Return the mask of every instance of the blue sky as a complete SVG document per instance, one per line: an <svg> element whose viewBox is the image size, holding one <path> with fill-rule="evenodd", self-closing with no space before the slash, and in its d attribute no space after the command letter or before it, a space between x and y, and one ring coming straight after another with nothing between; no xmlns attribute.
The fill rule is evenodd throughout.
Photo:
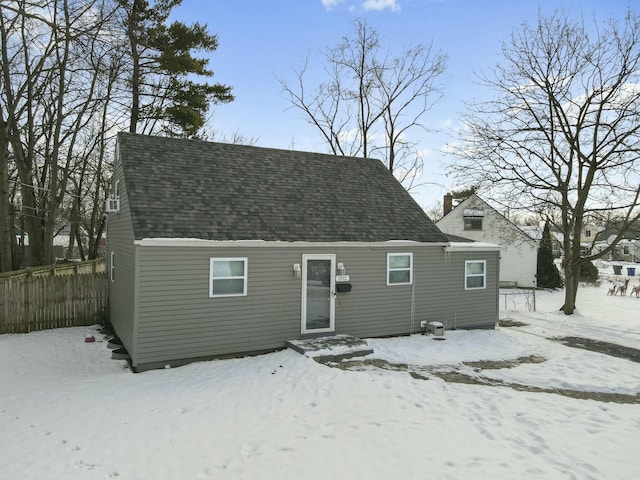
<svg viewBox="0 0 640 480"><path fill-rule="evenodd" d="M491 92L477 85L475 74L489 69L499 61L501 42L508 39L513 29L525 22L535 22L539 13L546 15L559 8L571 16L583 16L590 25L594 17L599 24L612 17L623 18L628 7L639 12L640 0L273 0L183 0L183 4L175 10L174 17L183 21L206 23L210 32L218 35L219 49L210 56L210 66L215 72L214 81L232 86L236 101L215 107L213 119L214 129L225 136L237 132L256 140L258 146L325 152L327 148L316 131L293 109L282 91L278 78L291 80L304 55L309 55L311 64L319 69L323 66L322 51L337 44L343 36L352 36L354 19L361 16L382 35L385 46L392 52L421 43L433 43L434 48L448 55L445 96L425 117L426 127L437 132L421 134L418 147L426 154L422 181L431 182L411 192L424 208L431 208L454 184L444 175L442 147L454 141L464 102L491 98Z"/></svg>

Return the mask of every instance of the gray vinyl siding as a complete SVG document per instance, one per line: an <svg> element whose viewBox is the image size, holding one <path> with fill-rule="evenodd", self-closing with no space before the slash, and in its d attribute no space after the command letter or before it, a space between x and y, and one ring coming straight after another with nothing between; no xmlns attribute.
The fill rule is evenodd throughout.
<svg viewBox="0 0 640 480"><path fill-rule="evenodd" d="M447 254L445 262L434 266L434 277L440 280L437 289L437 293L447 300L446 304L442 302L438 311L439 317L433 319L443 322L447 329L464 328L494 328L499 316L498 298L499 294L499 252L470 252L454 252ZM465 260L486 260L486 284L484 289L465 290Z"/></svg>
<svg viewBox="0 0 640 480"><path fill-rule="evenodd" d="M269 350L283 347L286 340L301 338L302 279L293 276L293 263L302 263L302 254L336 254L336 263L343 262L353 288L351 292L337 293L335 312L335 332L365 337L405 334L419 329L421 320L439 320L449 328L494 327L498 314L497 275L498 252L469 253L465 252L444 253L443 246L407 244L407 246L331 247L277 246L273 247L139 246L139 289L137 303L136 357L132 359L134 367L181 360ZM246 257L248 261L247 296L209 298L209 261L210 257ZM414 285L386 286L387 252L413 252L414 270ZM464 291L464 263L465 259L487 259L487 289Z"/></svg>
<svg viewBox="0 0 640 480"><path fill-rule="evenodd" d="M111 282L109 274L108 276L110 320L116 334L123 342L133 360L136 360L135 315L135 302L136 280L135 271L136 261L134 241L134 237L126 186L123 178L120 163L116 161L112 185L119 179L120 199L120 212L109 214L107 224L107 248L106 253L108 274L110 267L111 252L115 252L115 282Z"/></svg>

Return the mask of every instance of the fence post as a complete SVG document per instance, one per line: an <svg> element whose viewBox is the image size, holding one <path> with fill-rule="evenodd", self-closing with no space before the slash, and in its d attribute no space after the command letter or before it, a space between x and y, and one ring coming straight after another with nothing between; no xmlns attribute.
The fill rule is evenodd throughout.
<svg viewBox="0 0 640 480"><path fill-rule="evenodd" d="M26 331L27 334L30 330L30 326L31 304L30 300L31 296L31 291L30 287L32 275L30 271L25 277L24 302L23 318L22 319L23 323L23 327Z"/></svg>

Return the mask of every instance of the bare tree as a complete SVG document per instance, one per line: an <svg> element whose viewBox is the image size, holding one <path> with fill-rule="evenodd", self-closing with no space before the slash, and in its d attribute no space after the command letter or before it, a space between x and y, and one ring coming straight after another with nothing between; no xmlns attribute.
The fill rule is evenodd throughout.
<svg viewBox="0 0 640 480"><path fill-rule="evenodd" d="M58 0L38 1L20 0L0 3L0 52L1 58L0 109L5 117L1 119L3 128L3 136L8 145L10 158L16 165L19 178L22 215L29 238L29 245L34 262L38 264L47 264L53 260L53 239L61 207L67 195L69 182L79 160L76 147L82 131L100 109L100 100L97 95L103 71L85 59L96 50L104 22L109 14L101 1ZM102 51L108 50L106 43L102 42Z"/></svg>
<svg viewBox="0 0 640 480"><path fill-rule="evenodd" d="M442 95L442 86L439 82L445 70L447 58L443 53L433 51L432 45L418 45L404 50L400 56L394 57L383 49L382 39L377 31L369 26L363 18L354 22L354 33L326 52L325 73L328 79L308 92L307 81L310 61L306 58L301 69L296 71L296 84L292 85L283 80L280 82L293 107L300 111L303 118L316 128L332 152L337 155L360 156L379 156L385 161L388 168L408 189L422 173L422 157L409 135L413 129L425 129L423 122L425 114Z"/></svg>
<svg viewBox="0 0 640 480"><path fill-rule="evenodd" d="M97 258L104 229L104 205L116 132L128 126L132 130L148 133L161 131L169 135L199 136L211 104L227 102L233 99L229 86L196 82L193 76L212 77L206 59L192 56L197 52L211 52L217 47L217 37L208 33L205 26L168 20L170 12L181 0L15 0L8 2L0 1L0 270L15 268L18 255L13 222L28 234L31 263L44 265L52 262L54 257L53 238L61 229L69 227L68 255L79 249L81 258Z"/></svg>
<svg viewBox="0 0 640 480"><path fill-rule="evenodd" d="M95 113L91 122L83 130L81 138L75 149L79 159L70 181L70 188L68 192L70 200L69 214L64 220L70 224L69 243L67 249L67 257L72 259L74 244L78 247L80 259L97 259L101 253L100 247L105 228L105 208L104 199L108 195L113 142L116 132L122 128L128 115L128 111L119 107L121 100L118 96L117 87L123 68L122 52L117 49L105 51L100 49L94 49L90 58L91 65L103 74L97 94L101 100L100 110Z"/></svg>
<svg viewBox="0 0 640 480"><path fill-rule="evenodd" d="M539 18L536 24L522 24L502 46L503 61L483 81L497 93L493 100L472 105L465 117L466 135L452 169L461 181L491 190L492 198L501 198L504 203L528 212L540 212L564 232L564 269L566 289L563 311L568 315L574 312L582 263L604 256L615 247L616 241L600 253L581 257L581 232L585 217L612 211L623 220L622 230L639 218L640 175L638 162L640 147L640 23L637 15L630 11L625 19L588 29L582 20L573 21L561 12Z"/></svg>
<svg viewBox="0 0 640 480"><path fill-rule="evenodd" d="M425 212L430 219L434 222L439 221L444 215L444 209L443 202L437 200L435 203L425 208Z"/></svg>

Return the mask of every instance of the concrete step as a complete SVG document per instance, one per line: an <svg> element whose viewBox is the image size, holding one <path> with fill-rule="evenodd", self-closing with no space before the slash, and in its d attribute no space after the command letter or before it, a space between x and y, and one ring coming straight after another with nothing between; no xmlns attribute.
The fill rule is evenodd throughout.
<svg viewBox="0 0 640 480"><path fill-rule="evenodd" d="M338 362L344 359L368 355L373 353L366 340L348 335L340 334L338 335L317 337L308 339L292 340L285 342L286 347L290 348L321 363Z"/></svg>

